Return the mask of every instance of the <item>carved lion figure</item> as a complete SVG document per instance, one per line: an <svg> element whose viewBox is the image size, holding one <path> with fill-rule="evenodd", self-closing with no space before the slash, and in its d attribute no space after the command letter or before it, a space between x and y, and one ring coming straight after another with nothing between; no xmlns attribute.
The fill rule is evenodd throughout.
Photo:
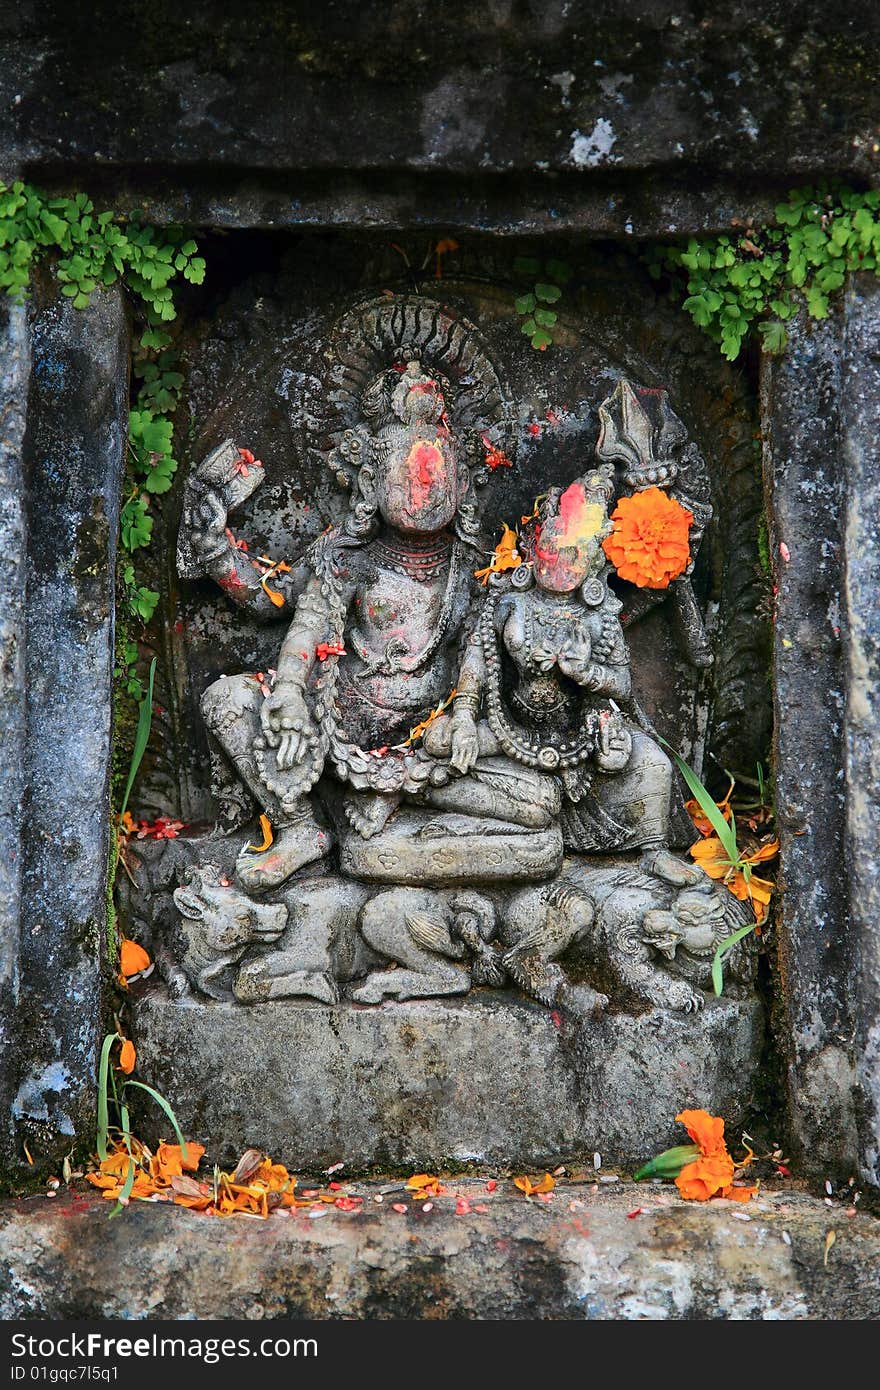
<svg viewBox="0 0 880 1390"><path fill-rule="evenodd" d="M702 991L711 987L711 960L718 943L750 919L749 905L738 902L729 891L706 878L705 884L680 887L665 883L633 864L567 860L558 879L520 892L511 899L504 912L501 936L507 948L502 960L507 973L529 994L547 1004L564 1002L569 979L555 960L576 946L600 985L643 1005L668 1007L689 1012L701 1009L705 1000ZM728 967L734 978L746 982L751 968L747 950L732 952Z"/></svg>

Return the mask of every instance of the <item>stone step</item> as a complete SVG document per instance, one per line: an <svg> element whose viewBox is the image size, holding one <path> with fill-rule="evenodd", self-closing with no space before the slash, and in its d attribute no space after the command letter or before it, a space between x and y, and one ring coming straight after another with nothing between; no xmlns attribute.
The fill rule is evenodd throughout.
<svg viewBox="0 0 880 1390"><path fill-rule="evenodd" d="M62 1189L56 1200L36 1197L0 1205L0 1318L421 1319L745 1320L870 1319L880 1316L880 1221L794 1190L763 1192L747 1206L728 1201L683 1202L674 1188L627 1184L597 1189L560 1183L547 1202L526 1198L505 1179L491 1195L482 1180L447 1179L447 1195L433 1199L429 1210L391 1193L378 1202L380 1182L357 1184L365 1203L360 1211L329 1210L322 1220L311 1219L306 1208L275 1214L265 1222L243 1218L215 1219L174 1206L135 1202L117 1220L108 1220L109 1203ZM455 1215L458 1195L487 1210Z"/></svg>

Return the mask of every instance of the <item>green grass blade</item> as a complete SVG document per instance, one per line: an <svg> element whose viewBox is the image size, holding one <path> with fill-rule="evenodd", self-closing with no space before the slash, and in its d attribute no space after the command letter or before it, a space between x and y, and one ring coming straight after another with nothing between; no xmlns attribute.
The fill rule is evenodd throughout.
<svg viewBox="0 0 880 1390"><path fill-rule="evenodd" d="M99 1157L102 1161L108 1157L107 1143L109 1124L108 1080L109 1072L109 1053L118 1034L112 1033L105 1036L101 1049L98 1078L97 1117L97 1149Z"/></svg>
<svg viewBox="0 0 880 1390"><path fill-rule="evenodd" d="M154 1088L147 1084L139 1081L129 1080L125 1082L125 1087L134 1086L145 1091L160 1107L168 1118L172 1126L177 1140L181 1148L182 1157L186 1160L188 1156L186 1143L174 1112L168 1101Z"/></svg>
<svg viewBox="0 0 880 1390"><path fill-rule="evenodd" d="M138 722L127 782L123 799L119 812L120 819L126 811L131 790L149 740L151 730L153 693L157 658L153 657L150 666L147 691L140 703Z"/></svg>
<svg viewBox="0 0 880 1390"><path fill-rule="evenodd" d="M634 1182L649 1178L676 1178L684 1167L698 1157L701 1151L698 1145L690 1144L675 1147L662 1152L642 1166L633 1176Z"/></svg>
<svg viewBox="0 0 880 1390"><path fill-rule="evenodd" d="M716 949L712 963L712 979L715 996L721 996L723 987L722 960L724 955L743 938L753 932L758 925L757 920L738 929L723 940Z"/></svg>
<svg viewBox="0 0 880 1390"><path fill-rule="evenodd" d="M128 1109L124 1104L120 1105L123 1136L129 1156L129 1163L125 1181L119 1198L110 1213L111 1218L119 1214L124 1208L132 1193L136 1172L136 1166L131 1145L130 1118Z"/></svg>
<svg viewBox="0 0 880 1390"><path fill-rule="evenodd" d="M671 746L665 739L658 735L660 741L669 751L688 787L712 826L731 864L737 864L740 858L734 825L726 820L708 790L690 767Z"/></svg>

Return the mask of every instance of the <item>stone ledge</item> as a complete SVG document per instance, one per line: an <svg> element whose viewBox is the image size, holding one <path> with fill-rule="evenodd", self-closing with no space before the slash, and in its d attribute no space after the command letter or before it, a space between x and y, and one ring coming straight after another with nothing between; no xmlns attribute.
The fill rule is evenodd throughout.
<svg viewBox="0 0 880 1390"><path fill-rule="evenodd" d="M880 1316L880 1221L868 1215L848 1216L799 1191L765 1192L746 1208L734 1202L683 1203L673 1189L627 1184L612 1190L560 1185L549 1202L526 1201L507 1181L487 1195L483 1180L449 1180L447 1196L436 1198L429 1213L410 1203L406 1215L393 1211L394 1195L374 1203L379 1184L358 1184L367 1199L360 1214L331 1210L323 1220L310 1219L303 1208L265 1221L208 1218L176 1207L138 1203L112 1222L101 1199L64 1194L51 1203L40 1196L0 1205L0 1314L3 1318L496 1319L739 1320L871 1319ZM485 1214L454 1215L456 1193L488 1207ZM837 1238L826 1251L827 1232Z"/></svg>
<svg viewBox="0 0 880 1390"><path fill-rule="evenodd" d="M680 1141L674 1115L688 1105L725 1115L731 1134L744 1119L761 1052L764 1019L758 1000L711 999L697 1017L654 1009L640 1015L612 1014L597 1020L556 1013L502 991L480 990L462 1000L424 1000L365 1007L286 1001L246 1007L193 998L174 1001L156 987L134 1003L132 1014L141 1074L170 1100L187 1135L208 1142L217 1161L232 1162L250 1145L263 1146L294 1169L319 1169L344 1159L350 1171L412 1167L433 1169L490 1163L535 1166L599 1151L616 1162L636 1167L647 1154ZM156 1132L158 1111L143 1114L144 1137Z"/></svg>

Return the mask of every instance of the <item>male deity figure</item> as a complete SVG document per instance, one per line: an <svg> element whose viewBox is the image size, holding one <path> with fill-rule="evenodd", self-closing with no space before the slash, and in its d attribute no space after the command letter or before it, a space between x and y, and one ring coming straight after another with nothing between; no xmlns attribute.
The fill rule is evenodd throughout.
<svg viewBox="0 0 880 1390"><path fill-rule="evenodd" d="M364 414L375 426L353 433L342 448L356 461L355 491L346 521L321 537L289 582L288 591L296 595L295 610L277 659L274 685L266 699L255 677L222 676L203 694L202 709L212 743L216 790L232 824L249 819L256 807L269 817L275 841L265 852L242 851L235 870L242 887L255 894L277 888L299 869L329 852L333 833L319 820L309 794L327 769L343 784L342 813L352 828L366 838L379 832L402 798L464 814L491 817L517 829L547 827L558 809L558 791L550 778L502 757L478 759L473 716L466 703L457 703L449 722L450 744L442 766L410 740L410 731L450 698L459 664L459 646L479 589L472 573L481 560L469 467L452 422L441 380L414 361L382 371L364 395ZM234 600L248 597L232 554L216 559L225 515L216 497L192 496L185 516L191 548L230 572L217 577Z"/></svg>

